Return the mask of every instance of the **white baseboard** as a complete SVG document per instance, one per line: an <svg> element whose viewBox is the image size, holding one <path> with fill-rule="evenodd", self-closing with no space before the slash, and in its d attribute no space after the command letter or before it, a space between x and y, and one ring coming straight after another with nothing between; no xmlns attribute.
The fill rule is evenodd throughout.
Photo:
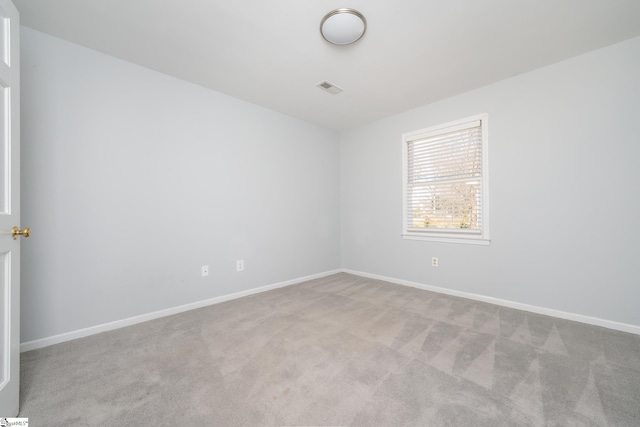
<svg viewBox="0 0 640 427"><path fill-rule="evenodd" d="M21 352L29 351L80 338L133 325L151 320L160 318L216 304L271 290L288 286L307 281L328 276L343 271L338 269L294 279L244 291L183 305L137 316L111 322L40 339L27 342L21 343L20 348Z"/></svg>
<svg viewBox="0 0 640 427"><path fill-rule="evenodd" d="M342 272L368 278L380 280L434 292L493 304L497 305L555 317L640 335L640 326L622 323L578 314L481 295L434 286L385 276L347 269L337 269L248 290L162 310L94 326L28 342L22 343L20 347L21 352L29 351L88 336L188 311L288 286Z"/></svg>
<svg viewBox="0 0 640 427"><path fill-rule="evenodd" d="M477 294L460 291L429 285L373 274L346 269L342 269L340 271L346 273L373 279L381 280L438 293L484 302L506 307L530 312L574 321L606 328L630 333L640 335L640 326L622 323L584 315L521 303Z"/></svg>

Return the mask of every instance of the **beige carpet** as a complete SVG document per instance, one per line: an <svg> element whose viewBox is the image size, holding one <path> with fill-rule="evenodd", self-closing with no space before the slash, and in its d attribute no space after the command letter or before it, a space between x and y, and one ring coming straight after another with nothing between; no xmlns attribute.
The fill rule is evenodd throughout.
<svg viewBox="0 0 640 427"><path fill-rule="evenodd" d="M32 426L118 425L147 426L183 425L198 426L311 425L408 426L640 426L640 337L610 330L344 274L340 274L22 354L21 417L28 417Z"/></svg>

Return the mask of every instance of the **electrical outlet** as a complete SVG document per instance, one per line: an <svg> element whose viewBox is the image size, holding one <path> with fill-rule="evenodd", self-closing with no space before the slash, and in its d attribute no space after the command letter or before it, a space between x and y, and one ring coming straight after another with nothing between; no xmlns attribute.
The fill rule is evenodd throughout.
<svg viewBox="0 0 640 427"><path fill-rule="evenodd" d="M239 272L244 271L244 260L237 260L236 263L236 271Z"/></svg>
<svg viewBox="0 0 640 427"><path fill-rule="evenodd" d="M433 257L432 260L432 267L438 267L438 259L437 257Z"/></svg>
<svg viewBox="0 0 640 427"><path fill-rule="evenodd" d="M201 269L201 273L202 277L207 277L209 274L209 267L207 266L202 266Z"/></svg>

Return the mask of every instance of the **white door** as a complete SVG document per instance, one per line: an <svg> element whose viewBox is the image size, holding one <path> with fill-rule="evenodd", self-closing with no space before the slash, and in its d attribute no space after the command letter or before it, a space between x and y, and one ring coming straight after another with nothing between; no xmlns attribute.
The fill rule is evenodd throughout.
<svg viewBox="0 0 640 427"><path fill-rule="evenodd" d="M12 227L20 225L20 197L19 188L20 169L19 142L20 138L19 69L19 26L18 11L10 0L0 0L0 417L16 417L18 413L19 396L20 296L20 238L13 240L11 232Z"/></svg>

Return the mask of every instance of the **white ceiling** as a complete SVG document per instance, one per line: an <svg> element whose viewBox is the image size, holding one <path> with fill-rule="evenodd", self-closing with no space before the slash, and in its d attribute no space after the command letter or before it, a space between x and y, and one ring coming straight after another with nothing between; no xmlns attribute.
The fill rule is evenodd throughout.
<svg viewBox="0 0 640 427"><path fill-rule="evenodd" d="M23 25L152 69L336 130L347 129L479 87L592 50L640 35L640 0L235 0L13 0L20 11ZM325 41L319 33L319 22L327 12L340 7L354 8L365 14L368 24L367 33L358 43L347 46L334 46ZM345 90L337 95L328 94L314 85L326 79Z"/></svg>

